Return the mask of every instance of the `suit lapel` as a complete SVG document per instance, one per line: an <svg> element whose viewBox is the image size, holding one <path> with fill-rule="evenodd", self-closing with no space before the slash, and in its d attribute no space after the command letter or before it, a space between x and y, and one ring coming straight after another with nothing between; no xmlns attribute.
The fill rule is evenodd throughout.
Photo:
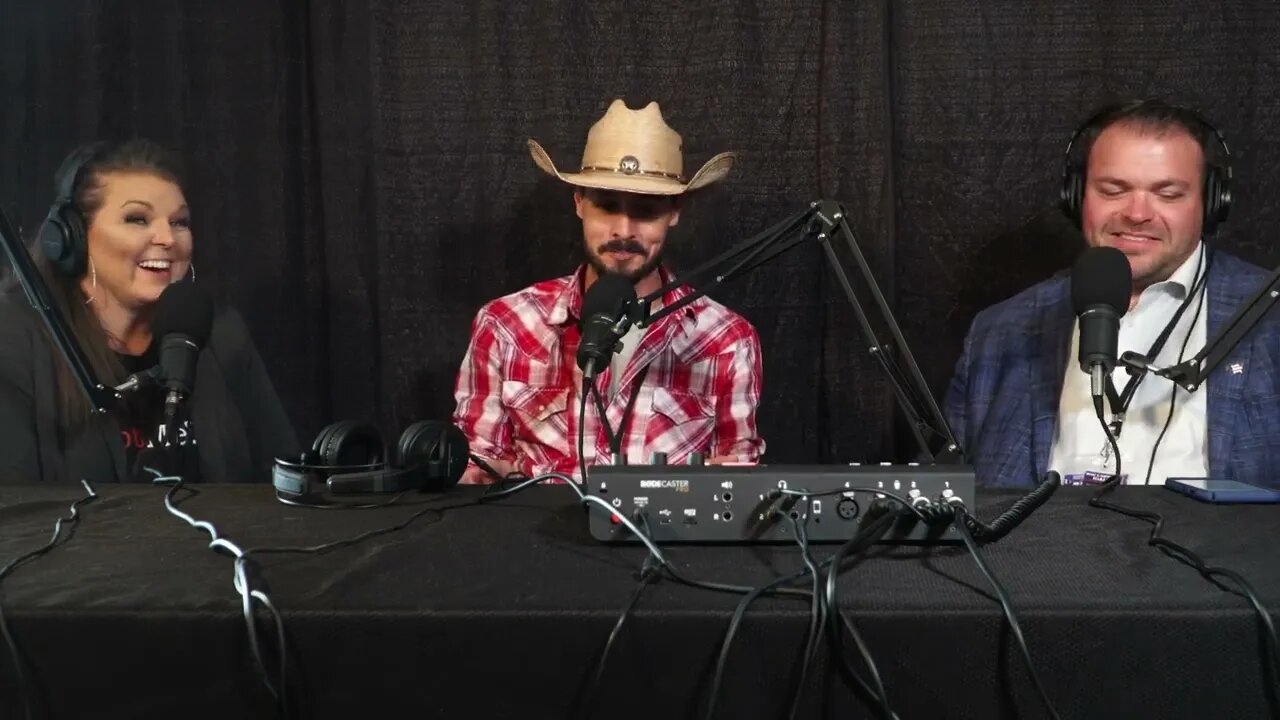
<svg viewBox="0 0 1280 720"><path fill-rule="evenodd" d="M1232 408L1237 407L1242 400L1249 372L1252 343L1246 337L1212 373L1207 380L1207 422L1209 471L1214 477L1226 477L1237 429L1231 426ZM1235 276L1228 267L1211 268L1208 283L1208 321L1205 340L1213 340L1247 297L1245 290L1252 292L1254 288L1240 288ZM1220 257L1220 262L1229 262L1230 258ZM1232 371L1233 366L1245 370L1241 372Z"/></svg>
<svg viewBox="0 0 1280 720"><path fill-rule="evenodd" d="M1044 309L1037 314L1044 318L1031 339L1034 355L1030 364L1031 455L1033 477L1039 478L1047 468L1054 438L1063 382L1067 366L1074 320L1069 297L1069 284L1065 278L1049 287L1039 301Z"/></svg>

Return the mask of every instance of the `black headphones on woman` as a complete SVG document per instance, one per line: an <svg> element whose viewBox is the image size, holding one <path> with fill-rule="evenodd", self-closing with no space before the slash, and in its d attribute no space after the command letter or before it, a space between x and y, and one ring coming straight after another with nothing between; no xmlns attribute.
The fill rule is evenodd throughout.
<svg viewBox="0 0 1280 720"><path fill-rule="evenodd" d="M408 426L401 435L392 456L389 460L381 435L373 424L356 421L340 421L323 428L312 444L311 449L294 458L275 458L272 476L278 499L295 504L318 505L346 504L333 501L333 496L396 493L414 490L438 492L454 487L468 466L470 444L460 429L451 423L435 421L419 421Z"/></svg>
<svg viewBox="0 0 1280 720"><path fill-rule="evenodd" d="M80 182L80 176L86 166L96 160L106 147L106 143L98 142L78 147L69 154L55 174L55 198L39 231L39 243L44 255L57 270L65 276L76 278L83 276L87 268L87 229L85 219L75 205L75 192Z"/></svg>

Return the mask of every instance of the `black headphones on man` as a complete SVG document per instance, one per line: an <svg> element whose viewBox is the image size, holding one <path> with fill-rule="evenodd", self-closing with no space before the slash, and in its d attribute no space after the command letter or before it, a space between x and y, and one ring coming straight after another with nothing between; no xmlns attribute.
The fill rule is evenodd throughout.
<svg viewBox="0 0 1280 720"><path fill-rule="evenodd" d="M469 443L460 429L451 423L435 421L419 421L408 426L401 435L392 458L388 460L381 434L372 424L358 421L340 421L323 428L309 449L296 458L275 458L272 479L278 498L285 502L308 505L345 505L334 501L332 496L392 493L411 491L444 491L457 484L467 467L469 458Z"/></svg>
<svg viewBox="0 0 1280 720"><path fill-rule="evenodd" d="M80 176L84 168L96 160L108 144L101 142L81 146L72 151L63 162L55 175L55 198L39 231L39 243L44 255L59 272L69 277L76 278L82 277L87 268L87 229L85 220L75 205L75 192L80 182Z"/></svg>
<svg viewBox="0 0 1280 720"><path fill-rule="evenodd" d="M1116 118L1147 106L1155 107L1167 111L1188 126L1197 126L1216 139L1224 154L1224 165L1210 162L1205 146L1205 176L1203 190L1204 213L1201 233L1207 237L1227 218L1232 202L1232 174L1230 150L1221 132L1200 114L1188 108L1153 99L1143 99L1107 106L1091 117L1072 134L1064 155L1064 170L1060 198L1061 211L1079 228L1081 221L1081 213L1085 187L1087 156L1083 153L1073 151L1081 138L1087 134L1098 132Z"/></svg>

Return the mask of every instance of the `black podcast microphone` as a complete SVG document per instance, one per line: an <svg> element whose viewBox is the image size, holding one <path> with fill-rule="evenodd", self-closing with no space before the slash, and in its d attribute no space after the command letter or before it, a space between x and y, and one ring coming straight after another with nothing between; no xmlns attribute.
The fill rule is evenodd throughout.
<svg viewBox="0 0 1280 720"><path fill-rule="evenodd" d="M592 284L583 297L580 324L581 338L576 357L577 364L583 371L585 379L591 380L608 364L629 324L628 307L637 300L634 284L622 275L607 273L602 275Z"/></svg>
<svg viewBox="0 0 1280 720"><path fill-rule="evenodd" d="M1101 414L1106 378L1114 369L1117 361L1120 318L1127 312L1131 293L1132 275L1129 263L1125 255L1117 249L1109 247L1091 247L1082 252L1074 264L1071 277L1071 294L1073 309L1079 320L1079 345L1078 360L1082 371L1091 375L1091 391L1096 409Z"/></svg>
<svg viewBox="0 0 1280 720"><path fill-rule="evenodd" d="M172 424L179 403L194 392L196 368L199 352L207 343L211 330L214 312L212 300L193 283L185 281L169 285L160 296L151 322L153 341L159 340L159 365L148 372L161 382L167 391L164 408L165 426Z"/></svg>

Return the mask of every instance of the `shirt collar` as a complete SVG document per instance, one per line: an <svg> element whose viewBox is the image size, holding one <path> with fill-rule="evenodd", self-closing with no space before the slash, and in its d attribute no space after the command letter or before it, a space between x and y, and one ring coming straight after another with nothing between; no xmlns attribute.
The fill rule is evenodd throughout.
<svg viewBox="0 0 1280 720"><path fill-rule="evenodd" d="M582 285L586 264L579 266L573 274L565 278L563 288L555 298L547 317L548 324L558 326L576 323L581 311L582 297Z"/></svg>
<svg viewBox="0 0 1280 720"><path fill-rule="evenodd" d="M1171 275L1167 280L1152 284L1147 290L1166 291L1180 298L1185 298L1187 294L1195 283L1198 275L1204 271L1202 254L1205 248L1202 241L1198 241L1194 249L1178 268Z"/></svg>

